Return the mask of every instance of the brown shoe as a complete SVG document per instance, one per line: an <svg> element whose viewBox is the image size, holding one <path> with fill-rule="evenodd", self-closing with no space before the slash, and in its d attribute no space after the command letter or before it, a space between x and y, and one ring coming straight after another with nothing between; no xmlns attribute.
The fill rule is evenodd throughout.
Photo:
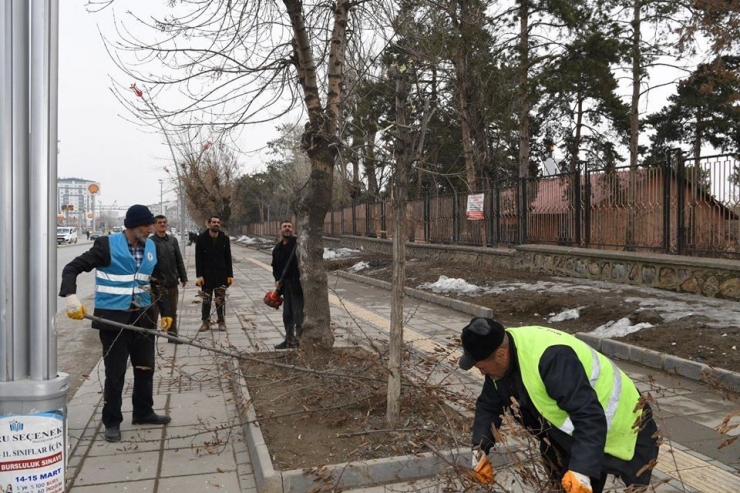
<svg viewBox="0 0 740 493"><path fill-rule="evenodd" d="M210 321L205 319L199 329L199 332L204 332L209 330L210 328Z"/></svg>
<svg viewBox="0 0 740 493"><path fill-rule="evenodd" d="M219 322L218 325L218 330L221 331L225 331L227 330L226 325L224 322Z"/></svg>

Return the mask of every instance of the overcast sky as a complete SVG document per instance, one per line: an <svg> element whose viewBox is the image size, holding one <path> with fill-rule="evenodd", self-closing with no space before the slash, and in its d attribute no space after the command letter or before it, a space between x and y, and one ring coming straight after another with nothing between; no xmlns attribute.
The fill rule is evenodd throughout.
<svg viewBox="0 0 740 493"><path fill-rule="evenodd" d="M66 178L73 177L100 182L101 188L98 204L130 205L135 203L158 204L160 199L160 179L169 180L163 166L172 167L168 149L161 135L145 131L121 117L126 111L111 92L111 77L127 86L133 83L111 61L98 31L98 26L109 36L116 37L111 31L111 9L97 14L88 13L85 9L86 0L65 0L60 2L59 91L59 135L58 176ZM268 140L275 138L275 122L250 129L250 150L262 148ZM259 166L264 155L259 156L244 156L241 162L250 163L249 169L245 164L244 171L252 171ZM133 2L123 0L113 4L119 17ZM174 200L175 194L172 185L164 182L164 200Z"/></svg>

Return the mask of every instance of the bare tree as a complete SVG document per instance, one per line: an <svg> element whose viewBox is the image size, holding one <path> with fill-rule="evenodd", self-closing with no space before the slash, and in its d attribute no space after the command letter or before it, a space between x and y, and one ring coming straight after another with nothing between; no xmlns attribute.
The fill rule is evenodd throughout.
<svg viewBox="0 0 740 493"><path fill-rule="evenodd" d="M335 163L338 151L338 121L343 94L344 60L350 10L364 3L360 1L339 0L331 5L316 1L285 0L281 2L238 0L227 2L212 0L192 0L183 3L168 2L168 12L145 15L138 10L117 23L119 39L109 40L111 51L121 67L133 78L149 87L162 108L162 117L173 121L187 119L186 125L212 125L226 131L239 131L244 125L272 120L296 109L302 110L306 118L301 143L311 163L310 175L297 202L296 212L301 233L299 252L304 290L312 295L306 298L303 346L307 351L331 348L334 340L331 332L326 271L323 264L322 234L325 216L330 207ZM170 105L165 104L172 93L186 96L187 102L175 98ZM143 69L157 65L156 76Z"/></svg>

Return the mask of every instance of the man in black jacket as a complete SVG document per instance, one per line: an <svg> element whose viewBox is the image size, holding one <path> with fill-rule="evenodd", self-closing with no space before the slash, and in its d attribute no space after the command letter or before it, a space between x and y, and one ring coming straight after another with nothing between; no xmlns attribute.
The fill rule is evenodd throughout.
<svg viewBox="0 0 740 493"><path fill-rule="evenodd" d="M541 452L552 482L561 485L567 493L601 493L608 473L618 476L636 492L650 484L652 466L658 455L657 430L649 405L642 399L633 382L610 360L571 335L545 327L519 327L506 329L494 320L476 317L463 329L461 337L464 352L459 364L465 371L475 366L485 377L482 391L476 403L476 412L472 431L473 467L476 471L489 460L484 456L495 443L492 427L500 429L503 411L507 410L534 436L539 439Z"/></svg>
<svg viewBox="0 0 740 493"><path fill-rule="evenodd" d="M170 334L178 335L177 311L179 296L178 283L184 288L188 281L187 274L177 238L173 235L167 234L168 220L164 215L156 215L155 220L155 233L151 238L156 245L157 257L157 264L152 275L152 292L156 300L162 297L167 299L173 319ZM176 340L168 339L169 343L180 344Z"/></svg>
<svg viewBox="0 0 740 493"><path fill-rule="evenodd" d="M303 318L304 299L301 284L297 248L297 239L293 234L293 225L291 221L286 220L281 223L281 239L272 250L272 270L276 289L279 290L284 299L283 312L283 319L286 337L282 343L275 345L275 349L294 348L300 346L297 337L300 337Z"/></svg>
<svg viewBox="0 0 740 493"><path fill-rule="evenodd" d="M210 316L212 300L215 298L217 317L218 330L226 332L226 326L224 318L224 306L226 290L233 282L232 258L230 248L230 241L227 235L220 231L220 218L214 215L208 219L208 229L198 236L195 249L196 273L197 278L196 285L201 287L203 293L202 316L202 324L199 331L204 332L210 329Z"/></svg>

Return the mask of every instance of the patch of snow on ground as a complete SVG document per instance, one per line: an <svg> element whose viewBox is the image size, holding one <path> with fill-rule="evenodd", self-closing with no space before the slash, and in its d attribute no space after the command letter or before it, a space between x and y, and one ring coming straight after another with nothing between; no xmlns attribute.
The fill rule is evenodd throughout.
<svg viewBox="0 0 740 493"><path fill-rule="evenodd" d="M351 272L358 272L362 270L366 269L370 266L368 262L359 262L351 266L348 270Z"/></svg>
<svg viewBox="0 0 740 493"><path fill-rule="evenodd" d="M235 240L236 243L245 244L250 244L259 243L263 242L263 240L255 238L250 237L245 235L242 235Z"/></svg>
<svg viewBox="0 0 740 493"><path fill-rule="evenodd" d="M475 293L481 290L479 286L469 283L463 279L455 278L448 278L447 276L441 275L437 281L433 283L425 283L418 286L419 289L427 289L436 293L445 292L451 292L453 291L463 293Z"/></svg>
<svg viewBox="0 0 740 493"><path fill-rule="evenodd" d="M586 307L577 307L579 308L569 309L565 310L547 319L548 322L561 322L567 320L578 319L580 316L580 310Z"/></svg>
<svg viewBox="0 0 740 493"><path fill-rule="evenodd" d="M323 257L324 260L331 260L339 258L344 258L356 256L361 253L359 250L355 250L347 248L337 248L339 249L324 248Z"/></svg>
<svg viewBox="0 0 740 493"><path fill-rule="evenodd" d="M652 327L653 325L649 323L641 323L633 325L629 318L625 317L616 321L617 322L611 321L593 330L591 333L598 336L607 338L622 337L646 328Z"/></svg>

